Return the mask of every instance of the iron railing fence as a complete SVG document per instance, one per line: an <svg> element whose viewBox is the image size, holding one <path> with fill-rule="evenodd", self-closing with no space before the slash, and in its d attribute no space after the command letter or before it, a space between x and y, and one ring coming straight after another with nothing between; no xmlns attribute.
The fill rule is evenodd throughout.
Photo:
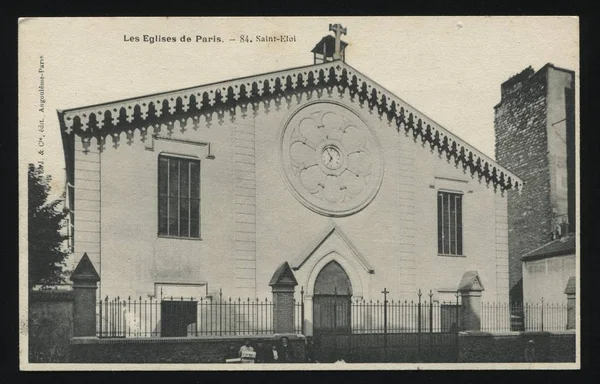
<svg viewBox="0 0 600 384"><path fill-rule="evenodd" d="M163 297L159 300L152 298L106 298L97 302L97 336L105 338L142 337L179 337L245 335L269 335L274 333L274 303L266 298L262 300L224 297L221 290L217 298ZM417 300L387 300L388 291L384 289L383 300L368 300L361 299L344 301L332 300L318 309L313 305L313 322L320 324L321 328L336 333L368 334L419 333L446 333L461 330L461 305L459 292L455 294L456 300L444 302L434 300L432 290L427 295L418 290ZM481 304L481 331L544 331L563 330L567 328L567 304L551 304L543 301L539 303L515 304L486 302ZM302 288L299 301L294 300L293 332L304 334L305 313L304 292Z"/></svg>
<svg viewBox="0 0 600 384"><path fill-rule="evenodd" d="M151 298L146 299L129 297L125 300L119 297L111 299L107 297L97 303L97 337L111 338L126 337L179 337L274 334L273 322L274 303L267 299L234 298L224 297L220 289L219 296L215 298L171 297L163 297L159 300ZM298 303L295 312L302 313L302 304ZM294 325L294 329L300 334L301 326Z"/></svg>
<svg viewBox="0 0 600 384"><path fill-rule="evenodd" d="M384 288L382 300L368 300L360 299L344 301L339 299L344 295L330 295L319 305L315 300L314 323L322 332L331 333L373 334L382 333L436 333L457 332L464 329L461 318L461 297L459 292L454 292L455 300L449 301L434 300L432 289L426 294L418 289L416 300L387 300L388 291ZM515 304L496 302L485 302L481 304L480 331L558 331L567 329L567 305L559 303L546 303L543 299L537 303Z"/></svg>
<svg viewBox="0 0 600 384"><path fill-rule="evenodd" d="M542 298L540 302L534 303L508 303L488 302L482 303L481 312L481 331L559 331L567 329L567 307L566 303L547 303Z"/></svg>
<svg viewBox="0 0 600 384"><path fill-rule="evenodd" d="M377 301L356 300L351 302L351 333L405 333L436 332L448 332L459 328L459 312L460 306L455 302L442 302L430 300L412 301L391 300L387 302L376 300Z"/></svg>
<svg viewBox="0 0 600 384"><path fill-rule="evenodd" d="M334 295L325 302L318 304L313 315L317 317L314 321L318 327L326 332L362 334L391 333L435 333L457 331L459 327L460 310L459 296L456 294L456 300L451 302L434 300L432 291L425 295L419 290L417 294L417 300L387 300L388 291L384 288L384 300L369 300L359 299L344 301L339 300L340 296Z"/></svg>

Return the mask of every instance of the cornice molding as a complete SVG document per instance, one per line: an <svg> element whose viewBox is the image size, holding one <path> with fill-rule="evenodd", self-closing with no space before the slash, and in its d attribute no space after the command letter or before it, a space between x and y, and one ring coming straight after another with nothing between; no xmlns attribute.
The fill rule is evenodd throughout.
<svg viewBox="0 0 600 384"><path fill-rule="evenodd" d="M294 96L316 91L319 99L325 90L330 96L336 89L341 93L348 91L351 97L395 126L398 132L403 131L424 145L430 145L432 151L436 150L464 168L502 191L512 189L522 190L523 183L521 179L384 88L342 61L334 61L325 63L295 68L196 87L68 110L59 110L58 114L65 147L74 136L79 136L85 149L89 148L92 137L97 139L99 152L103 150L107 135L113 137L113 147L117 148L121 133L125 133L128 145L133 142L134 131L139 130L143 142L146 138L148 128L152 127L155 134L160 133L163 124L167 126L168 135L172 133L175 122L179 121L183 133L191 117L196 130L199 125L200 117L204 117L209 127L215 114L220 125L227 114L233 122L238 112L235 107L240 107L243 118L250 108L255 117L261 107L267 112L273 99L277 109L284 100L289 107Z"/></svg>

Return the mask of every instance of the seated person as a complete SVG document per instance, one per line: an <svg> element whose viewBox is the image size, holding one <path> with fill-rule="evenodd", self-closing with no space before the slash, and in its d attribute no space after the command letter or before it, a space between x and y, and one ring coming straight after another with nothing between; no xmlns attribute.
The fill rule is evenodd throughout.
<svg viewBox="0 0 600 384"><path fill-rule="evenodd" d="M261 353L260 362L263 363L276 363L280 362L279 359L279 354L276 345L270 345L268 344L264 346L263 353Z"/></svg>
<svg viewBox="0 0 600 384"><path fill-rule="evenodd" d="M239 350L239 357L241 358L241 362L244 363L253 363L254 361L254 357L251 358L246 356L243 356L243 352L254 352L254 348L251 346L251 342L249 338L244 341L244 345L241 346Z"/></svg>
<svg viewBox="0 0 600 384"><path fill-rule="evenodd" d="M278 352L279 358L281 362L290 363L295 361L294 351L292 346L289 342L288 338L284 336L280 340L280 344L278 350Z"/></svg>

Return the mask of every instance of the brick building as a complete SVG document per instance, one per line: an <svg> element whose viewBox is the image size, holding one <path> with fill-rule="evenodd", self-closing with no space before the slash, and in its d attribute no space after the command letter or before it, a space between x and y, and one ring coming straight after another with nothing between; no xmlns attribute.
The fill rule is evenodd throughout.
<svg viewBox="0 0 600 384"><path fill-rule="evenodd" d="M509 191L508 198L510 301L523 301L522 256L559 237L575 230L575 93L574 72L548 63L536 72L530 66L501 84L501 102L495 106L496 159L499 163L509 168L523 179L525 193L519 194Z"/></svg>

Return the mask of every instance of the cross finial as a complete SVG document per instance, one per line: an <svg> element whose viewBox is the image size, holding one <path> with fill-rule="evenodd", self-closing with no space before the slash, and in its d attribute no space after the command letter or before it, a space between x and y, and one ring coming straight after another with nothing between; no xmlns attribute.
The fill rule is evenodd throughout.
<svg viewBox="0 0 600 384"><path fill-rule="evenodd" d="M387 294L390 292L387 290L388 289L384 287L384 289L381 293L385 294L384 295L384 302L387 302Z"/></svg>
<svg viewBox="0 0 600 384"><path fill-rule="evenodd" d="M340 24L329 24L329 31L334 31L335 35L335 51L333 56L334 60L339 60L341 57L341 34L346 35L347 33L347 29L345 28Z"/></svg>

